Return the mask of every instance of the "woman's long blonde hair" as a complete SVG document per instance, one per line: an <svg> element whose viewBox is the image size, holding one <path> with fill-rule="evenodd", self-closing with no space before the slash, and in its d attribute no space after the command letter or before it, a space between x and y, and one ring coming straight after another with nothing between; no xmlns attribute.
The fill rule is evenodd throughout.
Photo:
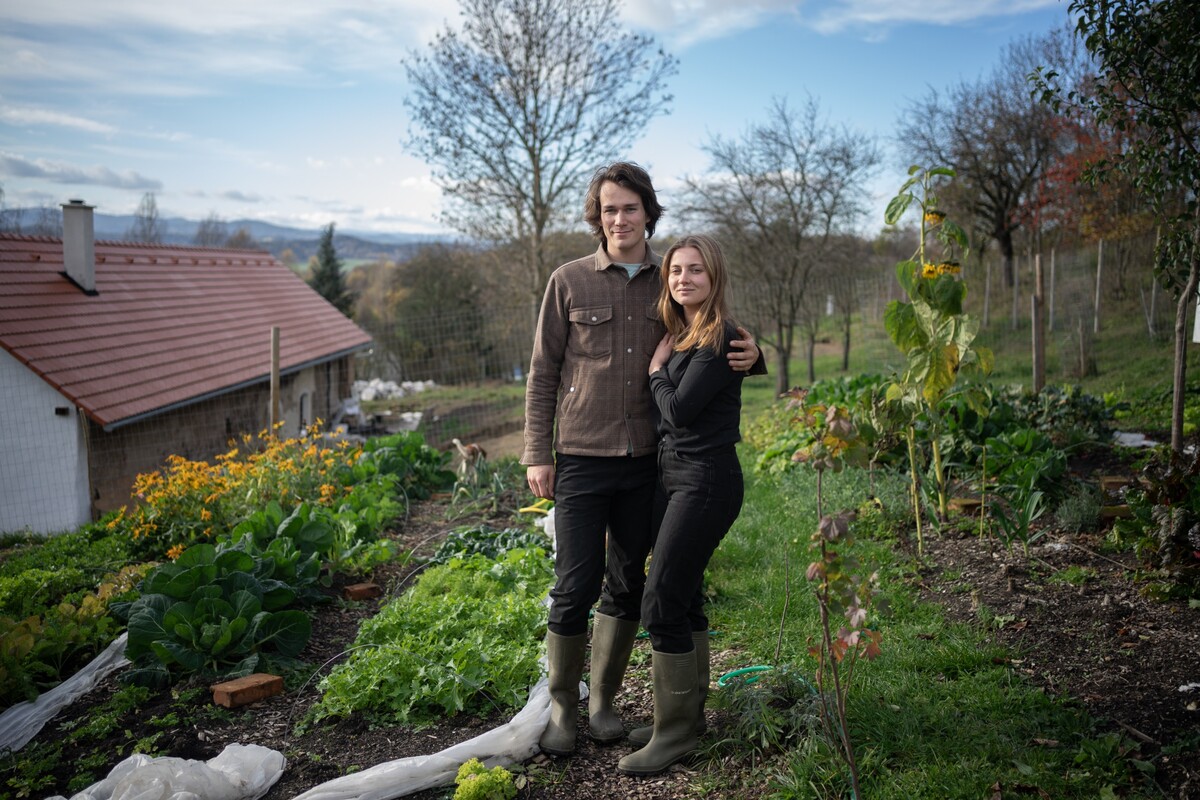
<svg viewBox="0 0 1200 800"><path fill-rule="evenodd" d="M717 242L709 236L694 234L682 237L671 245L664 255L660 270L661 284L658 313L669 333L675 337L674 350L683 351L696 347L706 347L720 353L723 348L726 322L733 323L726 301L726 291L728 284L728 272L723 254ZM711 285L710 293L701 306L692 324L688 326L682 306L672 298L669 286L669 273L672 260L678 251L689 246L699 252Z"/></svg>

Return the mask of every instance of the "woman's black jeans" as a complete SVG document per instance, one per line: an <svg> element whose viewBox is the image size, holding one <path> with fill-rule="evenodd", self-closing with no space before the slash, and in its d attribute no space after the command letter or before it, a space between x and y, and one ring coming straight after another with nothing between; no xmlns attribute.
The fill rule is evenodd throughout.
<svg viewBox="0 0 1200 800"><path fill-rule="evenodd" d="M663 443L659 455L659 494L656 500L655 519L659 520L642 605L641 617L643 625L649 633L654 650L666 653L686 653L693 649L692 631L708 631L708 619L704 613L703 574L712 555L740 512L744 495L743 477L734 445L701 454L678 453Z"/></svg>
<svg viewBox="0 0 1200 800"><path fill-rule="evenodd" d="M657 479L655 456L624 457L556 455L554 520L557 551L555 564L556 582L550 593L549 629L560 636L573 636L587 632L588 612L599 597L598 612L618 619L638 621L645 582L645 564L652 540L652 518Z"/></svg>

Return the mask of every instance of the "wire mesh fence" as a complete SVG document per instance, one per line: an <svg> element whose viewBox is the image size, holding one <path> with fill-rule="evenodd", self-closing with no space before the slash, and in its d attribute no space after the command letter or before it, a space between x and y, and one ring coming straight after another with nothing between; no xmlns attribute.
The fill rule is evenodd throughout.
<svg viewBox="0 0 1200 800"><path fill-rule="evenodd" d="M528 303L481 305L403 319L369 329L375 346L354 358L353 368L334 375L319 372L284 378L284 436L298 435L319 417L325 425L341 423L362 436L416 429L435 447L450 450L453 440L482 441L519 431L523 424L523 392L532 346L535 315ZM1146 347L1170 354L1176 302L1152 278L1153 236L1022 253L1014 262L1011 281L993 252L964 266L969 312L982 322L978 342L998 353L996 380L1031 384L1034 276L1041 271L1045 314L1047 383L1070 383L1089 373L1104 372L1127 356L1130 337L1144 337ZM60 397L50 404L56 426L52 446L29 449L21 445L38 426L46 404L39 400L31 405L15 396L28 381L15 363L7 364L3 386L6 444L0 467L0 532L32 526L34 507L87 508L92 515L131 501L131 475L161 466L169 455L211 460L246 435L255 435L268 424L268 393L265 383L175 409L160 417L100 435ZM807 381L805 340L811 336L827 354L813 376L818 379L851 372L888 373L902 369L904 359L888 339L883 320L887 303L901 297L891 264L830 277L812 285L806 328L799 333L791 364L792 384ZM772 332L749 325L758 337L767 338Z"/></svg>

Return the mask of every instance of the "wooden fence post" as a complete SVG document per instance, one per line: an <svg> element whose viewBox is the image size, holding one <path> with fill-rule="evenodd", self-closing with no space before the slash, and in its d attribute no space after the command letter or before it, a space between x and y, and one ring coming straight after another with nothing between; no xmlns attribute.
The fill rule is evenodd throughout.
<svg viewBox="0 0 1200 800"><path fill-rule="evenodd" d="M1048 328L1051 333L1055 330L1055 305L1056 251L1052 246L1050 261L1050 280L1048 310Z"/></svg>
<svg viewBox="0 0 1200 800"><path fill-rule="evenodd" d="M270 333L270 429L272 436L281 417L280 386L280 327L272 326Z"/></svg>
<svg viewBox="0 0 1200 800"><path fill-rule="evenodd" d="M1040 393L1045 384L1045 358L1046 354L1043 306L1043 274L1039 252L1034 258L1034 289L1031 296L1032 304L1031 317L1033 356L1033 388L1035 393Z"/></svg>

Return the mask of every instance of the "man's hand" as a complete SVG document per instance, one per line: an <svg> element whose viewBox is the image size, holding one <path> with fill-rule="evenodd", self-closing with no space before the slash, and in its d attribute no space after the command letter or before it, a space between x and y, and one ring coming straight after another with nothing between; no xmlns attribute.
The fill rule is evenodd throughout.
<svg viewBox="0 0 1200 800"><path fill-rule="evenodd" d="M537 498L554 499L554 489L555 469L553 465L532 465L527 468L527 482L532 492Z"/></svg>
<svg viewBox="0 0 1200 800"><path fill-rule="evenodd" d="M674 341L674 337L668 333L661 339L651 360L648 371L651 375L663 367L669 360L673 351Z"/></svg>
<svg viewBox="0 0 1200 800"><path fill-rule="evenodd" d="M728 354L728 362L733 371L748 372L758 360L760 351L749 331L739 325L736 329L740 339L730 340L730 350Z"/></svg>

